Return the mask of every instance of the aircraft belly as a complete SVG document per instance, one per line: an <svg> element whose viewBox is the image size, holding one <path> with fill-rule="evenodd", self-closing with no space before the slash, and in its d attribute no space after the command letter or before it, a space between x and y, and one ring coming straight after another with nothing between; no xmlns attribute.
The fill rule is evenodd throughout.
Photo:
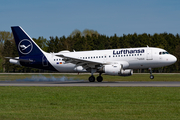
<svg viewBox="0 0 180 120"><path fill-rule="evenodd" d="M163 63L158 61L150 61L152 62L148 61L138 61L140 62L134 61L130 61L129 64L129 69L139 69L152 68L165 66L167 63Z"/></svg>
<svg viewBox="0 0 180 120"><path fill-rule="evenodd" d="M59 65L55 67L59 72L75 72L74 69L75 65L73 64L61 64L63 65Z"/></svg>
<svg viewBox="0 0 180 120"><path fill-rule="evenodd" d="M129 61L129 69L140 69L138 68L142 69L140 68L146 68L147 67L145 63L147 63L145 61L141 61L133 60L134 61Z"/></svg>

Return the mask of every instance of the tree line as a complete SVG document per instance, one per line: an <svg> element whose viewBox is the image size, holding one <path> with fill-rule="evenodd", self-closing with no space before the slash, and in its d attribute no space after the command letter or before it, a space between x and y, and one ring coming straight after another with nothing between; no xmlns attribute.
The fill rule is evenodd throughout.
<svg viewBox="0 0 180 120"><path fill-rule="evenodd" d="M49 52L58 52L64 50L74 51L95 50L110 49L125 48L142 47L146 47L147 45L150 47L156 47L161 48L166 50L177 57L177 62L174 64L170 66L153 69L154 72L180 72L180 38L179 34L164 33L158 34L156 33L152 35L150 34L145 33L141 34L137 34L137 33L118 36L115 33L114 36L108 36L100 34L96 31L87 29L82 32L78 30L74 30L68 37L63 36L59 37L57 36L53 37L51 36L48 40L42 37L37 38L33 38L33 39L44 51ZM17 49L15 45L14 39L12 33L4 31L0 31L0 72L50 72L48 71L39 70L37 69L14 65L9 63L9 61L4 57L17 57L18 55ZM141 71L142 72L145 70L134 70L137 72Z"/></svg>

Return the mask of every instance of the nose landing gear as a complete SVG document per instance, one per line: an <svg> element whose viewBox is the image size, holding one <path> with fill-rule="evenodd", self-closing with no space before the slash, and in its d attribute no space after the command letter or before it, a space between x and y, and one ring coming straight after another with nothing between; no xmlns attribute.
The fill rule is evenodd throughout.
<svg viewBox="0 0 180 120"><path fill-rule="evenodd" d="M150 79L154 79L154 75L152 75L152 70L153 69L149 68L150 74Z"/></svg>

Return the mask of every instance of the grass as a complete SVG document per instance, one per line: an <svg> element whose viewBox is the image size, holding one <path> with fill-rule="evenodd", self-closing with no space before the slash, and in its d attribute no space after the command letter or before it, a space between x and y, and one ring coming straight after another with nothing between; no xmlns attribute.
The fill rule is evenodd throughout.
<svg viewBox="0 0 180 120"><path fill-rule="evenodd" d="M112 120L126 119L137 120L135 119L144 120L149 119L153 120L176 119L180 119L180 87L0 87L1 90L0 95L0 120L11 120L9 119L17 120L50 120L48 119L55 120L107 120L111 119Z"/></svg>
<svg viewBox="0 0 180 120"><path fill-rule="evenodd" d="M120 76L114 76L106 75L102 75L103 77L103 81L180 81L180 74L154 74L155 78L153 80L148 77L151 75L147 74L134 74L134 75L126 77ZM0 74L0 81L9 80L15 80L19 79L32 78L32 76L40 77L44 76L48 78L53 78L51 77L60 78L63 76L68 77L66 78L71 78L83 80L88 80L88 76L89 78L90 74L78 74L80 75L74 74L42 74L44 75L38 74L40 75L36 74ZM95 77L99 76L97 75L99 74L95 74Z"/></svg>
<svg viewBox="0 0 180 120"><path fill-rule="evenodd" d="M6 87L0 87L0 120L11 120L9 119L18 120L47 120L51 119L56 120L106 120L113 119L111 120L127 119L134 120L138 119L143 120L149 119L153 120L176 119L180 119L180 87L14 87L8 86ZM133 76L127 77L115 76L103 75L105 81L180 81L180 74L154 74L155 78L154 80L149 79L149 74L134 74ZM35 74L20 74L22 75L14 74L0 74L0 80L15 80L20 79L31 78L34 76L40 77L44 76L48 78L54 77L58 78L64 76L68 78L73 78L78 79L87 80L90 75L88 74L82 74L78 75L74 74L45 74L41 75Z"/></svg>

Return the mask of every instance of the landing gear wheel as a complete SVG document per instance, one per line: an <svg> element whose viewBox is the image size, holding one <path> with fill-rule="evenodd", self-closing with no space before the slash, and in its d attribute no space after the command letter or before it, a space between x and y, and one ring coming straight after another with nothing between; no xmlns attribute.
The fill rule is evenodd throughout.
<svg viewBox="0 0 180 120"><path fill-rule="evenodd" d="M95 77L93 75L89 77L89 82L95 82Z"/></svg>
<svg viewBox="0 0 180 120"><path fill-rule="evenodd" d="M98 76L97 79L98 82L102 82L103 81L103 77L102 76Z"/></svg>
<svg viewBox="0 0 180 120"><path fill-rule="evenodd" d="M150 79L154 79L154 76L152 75L150 75Z"/></svg>

